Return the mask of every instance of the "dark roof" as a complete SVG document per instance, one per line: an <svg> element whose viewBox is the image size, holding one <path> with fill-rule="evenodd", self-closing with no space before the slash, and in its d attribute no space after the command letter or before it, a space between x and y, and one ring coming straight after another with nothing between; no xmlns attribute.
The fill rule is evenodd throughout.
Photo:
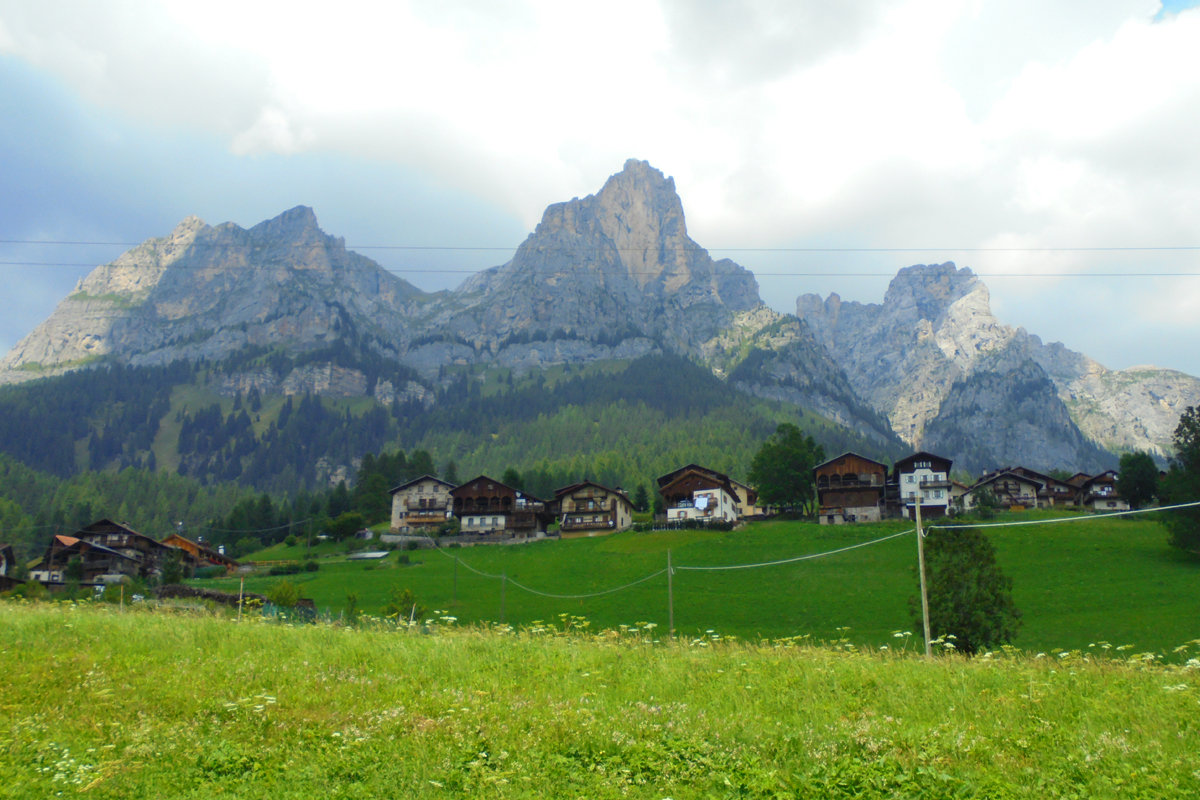
<svg viewBox="0 0 1200 800"><path fill-rule="evenodd" d="M691 463L674 470L658 478L657 483L660 488L672 483L678 475L689 470L693 470L709 474L724 482L729 482L729 477L723 473L694 463Z"/></svg>
<svg viewBox="0 0 1200 800"><path fill-rule="evenodd" d="M581 482L562 487L554 491L555 500L583 486L592 486L598 488L622 498L632 506L632 502L624 492L602 485L593 481L586 480Z"/></svg>
<svg viewBox="0 0 1200 800"><path fill-rule="evenodd" d="M76 531L76 538L83 538L83 535L91 534L98 535L108 535L114 531L96 530L102 526L111 526L119 529L123 533L140 537L156 544L162 543L152 537L134 530L126 524L115 522L108 518L104 518L88 525Z"/></svg>
<svg viewBox="0 0 1200 800"><path fill-rule="evenodd" d="M902 466L917 460L936 460L947 463L947 469L953 462L951 459L924 451L919 451L896 461L894 465L894 469L897 474L900 472Z"/></svg>
<svg viewBox="0 0 1200 800"><path fill-rule="evenodd" d="M850 451L847 451L835 457L814 466L814 470L833 463L847 456L852 456L878 465L884 468L886 473L887 465L875 460Z"/></svg>
<svg viewBox="0 0 1200 800"><path fill-rule="evenodd" d="M453 484L431 475L423 475L423 476L413 479L390 490L388 494L394 494L417 483L427 480L431 480L444 485L452 489L457 488L457 485Z"/></svg>
<svg viewBox="0 0 1200 800"><path fill-rule="evenodd" d="M658 479L660 494L680 480L689 472L694 472L700 477L710 480L717 484L731 496L736 498L737 492L728 476L717 471L693 465L689 465ZM663 483L666 478L670 479Z"/></svg>
<svg viewBox="0 0 1200 800"><path fill-rule="evenodd" d="M485 475L480 475L470 480L466 481L451 490L451 494L460 489L466 489L472 484L483 481L490 483L516 493L520 497L537 502L546 502L525 490L517 489Z"/></svg>
<svg viewBox="0 0 1200 800"><path fill-rule="evenodd" d="M1069 478L1066 482L1070 485L1077 487L1081 487L1085 483L1094 477L1087 473L1079 472Z"/></svg>
<svg viewBox="0 0 1200 800"><path fill-rule="evenodd" d="M993 474L981 479L971 486L970 490L985 486L1001 478L1011 477L1037 486L1039 489L1045 486L1045 482L1028 476L1013 470L1005 470Z"/></svg>

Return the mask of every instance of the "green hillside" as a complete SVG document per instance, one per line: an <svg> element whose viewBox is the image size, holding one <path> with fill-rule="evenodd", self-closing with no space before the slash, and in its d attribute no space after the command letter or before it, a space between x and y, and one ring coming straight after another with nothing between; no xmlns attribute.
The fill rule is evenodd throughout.
<svg viewBox="0 0 1200 800"><path fill-rule="evenodd" d="M1006 654L971 660L950 656L928 661L897 652L797 646L795 642L727 643L704 637L667 645L647 631L563 634L546 625L537 631L373 628L233 623L228 617L49 604L8 606L0 633L0 671L8 679L0 716L0 785L7 797L34 798L82 794L96 798L560 798L772 798L874 799L1179 798L1200 794L1200 736L1195 721L1200 676L1195 669L1113 654L1072 653L1050 658Z"/></svg>
<svg viewBox="0 0 1200 800"><path fill-rule="evenodd" d="M668 549L676 567L756 563L833 550L906 530L902 522L834 527L798 522L769 522L726 533L689 531L617 534L607 537L546 542L516 546L409 552L413 565L400 566L395 552L382 564L322 560L321 571L294 576L304 595L336 615L354 592L360 609L377 613L393 588L408 588L430 609L448 609L462 622L500 620L501 582L459 567L455 602L453 555L472 568L551 594L589 594L630 583L665 568ZM1089 517L1075 523L990 530L1001 567L1014 581L1014 599L1025 617L1016 644L1029 650L1082 649L1103 641L1163 653L1200 636L1199 562L1167 547L1167 534L1159 523L1145 519ZM674 579L676 629L690 636L710 630L747 639L807 635L816 640L848 639L869 646L895 645L894 632L915 630L908 600L915 595L915 539L910 535L828 557L767 568L710 572L678 571ZM536 596L508 583L504 595L506 621L517 625L556 619L559 614L583 616L600 628L651 621L664 628L667 622L667 576L661 575L627 590L594 598L565 600ZM281 578L249 578L246 589L261 592ZM1048 512L1029 512L1004 518L1044 519ZM236 591L236 581L214 581L205 584Z"/></svg>
<svg viewBox="0 0 1200 800"><path fill-rule="evenodd" d="M208 484L233 482L279 496L327 489L337 466L349 466L367 453L421 449L428 451L439 469L453 459L462 477L514 467L537 478L530 491L545 491L586 476L627 487L644 483L684 462L699 461L744 478L753 454L781 421L798 424L832 454L850 449L888 461L905 451L899 440L870 440L823 417L794 406L751 398L691 361L675 356L651 356L631 362L598 362L582 367L561 366L520 376L500 367L448 367L429 407L415 400L384 406L370 398L334 399L309 396L223 396L216 391L224 376L239 370L279 367L277 353L251 351L222 364L135 368L111 365L0 389L0 450L34 469L66 478L81 472L133 468L172 472ZM346 366L364 370L374 379L409 379L409 373L383 374L376 358L338 350Z"/></svg>

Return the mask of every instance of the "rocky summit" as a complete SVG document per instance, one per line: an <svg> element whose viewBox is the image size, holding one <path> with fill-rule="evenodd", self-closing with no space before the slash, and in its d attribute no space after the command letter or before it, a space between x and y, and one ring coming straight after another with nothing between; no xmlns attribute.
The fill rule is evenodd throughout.
<svg viewBox="0 0 1200 800"><path fill-rule="evenodd" d="M947 264L905 267L890 284L882 304L845 303L837 296L801 295L796 311L845 371L851 384L871 405L886 416L897 433L915 447L940 448L968 470L1022 463L1038 468L1092 469L1110 461L1096 446L1115 452L1138 449L1163 457L1169 455L1171 436L1184 407L1200 404L1200 379L1152 366L1113 371L1059 343L1044 345L1038 337L1001 323L991 312L988 288L970 269Z"/></svg>
<svg viewBox="0 0 1200 800"><path fill-rule="evenodd" d="M150 240L88 275L50 317L0 361L0 382L14 382L68 371L105 359L136 365L162 365L178 359L218 362L253 351L308 355L303 364L287 362L285 375L265 365L225 374L217 389L229 394L250 391L357 396L432 402L447 365L497 364L521 374L557 365L631 359L668 350L701 361L748 392L806 407L881 443L899 443L882 418L860 400L836 364L800 319L771 311L761 301L753 274L730 260L715 260L688 235L683 207L673 180L643 161L630 160L594 195L549 206L535 229L507 263L478 273L453 292L425 293L345 247L344 241L321 232L312 209L298 207L247 230L229 222L213 228L193 216L165 238ZM407 369L386 379L336 356L350 349ZM753 370L742 364L751 353Z"/></svg>
<svg viewBox="0 0 1200 800"><path fill-rule="evenodd" d="M632 359L664 352L684 355L745 393L814 411L889 450L937 445L967 470L1020 462L1034 468L1092 469L1112 461L1111 451L1139 449L1166 456L1174 427L1185 406L1200 404L1200 380L1153 366L1111 372L1085 356L1003 324L992 315L987 287L970 271L951 264L914 266L899 271L880 305L803 295L793 316L764 306L753 273L727 259L716 260L688 235L684 209L673 180L644 161L630 160L593 195L553 204L507 263L478 273L452 292L424 293L321 230L312 208L297 207L247 230L229 222L213 227L191 216L165 237L149 240L89 274L43 323L0 361L0 383L14 383L113 361L134 366L161 366L180 360L224 364L212 389L223 394L314 394L336 397L372 396L381 403L437 403L438 390L452 385L446 367L500 366L519 376L556 366Z"/></svg>

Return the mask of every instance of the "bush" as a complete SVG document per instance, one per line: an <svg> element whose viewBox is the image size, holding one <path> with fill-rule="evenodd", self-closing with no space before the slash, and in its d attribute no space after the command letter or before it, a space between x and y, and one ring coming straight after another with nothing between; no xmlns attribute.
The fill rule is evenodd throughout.
<svg viewBox="0 0 1200 800"><path fill-rule="evenodd" d="M285 580L274 585L268 590L267 595L268 600L273 604L279 607L291 608L295 606L300 597L300 591L299 587L289 581Z"/></svg>
<svg viewBox="0 0 1200 800"><path fill-rule="evenodd" d="M398 558L398 563L407 565L411 563L410 557L406 554L401 554Z"/></svg>
<svg viewBox="0 0 1200 800"><path fill-rule="evenodd" d="M222 577L228 573L227 568L220 566L199 567L195 572L194 577L200 579L213 579Z"/></svg>
<svg viewBox="0 0 1200 800"><path fill-rule="evenodd" d="M298 538L294 534L290 534L285 538L284 542L287 547L295 547L298 542Z"/></svg>
<svg viewBox="0 0 1200 800"><path fill-rule="evenodd" d="M268 574L273 576L288 575L292 575L300 573L303 568L298 564L288 564L286 565L279 565L273 566L268 570Z"/></svg>
<svg viewBox="0 0 1200 800"><path fill-rule="evenodd" d="M413 551L419 549L420 545L419 542L413 541L408 541L404 543L404 549L408 551Z"/></svg>
<svg viewBox="0 0 1200 800"><path fill-rule="evenodd" d="M309 572L315 572L319 570L319 564L315 561L311 560L304 564L304 571Z"/></svg>

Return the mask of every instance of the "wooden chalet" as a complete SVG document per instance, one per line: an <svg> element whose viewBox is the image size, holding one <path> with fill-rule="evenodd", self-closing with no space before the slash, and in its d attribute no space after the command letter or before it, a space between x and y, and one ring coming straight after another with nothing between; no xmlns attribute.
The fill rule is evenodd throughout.
<svg viewBox="0 0 1200 800"><path fill-rule="evenodd" d="M8 591L25 582L15 577L17 564L13 547L9 544L0 544L0 592Z"/></svg>
<svg viewBox="0 0 1200 800"><path fill-rule="evenodd" d="M632 527L634 507L624 490L608 488L590 480L556 489L551 511L560 517L560 535L564 538L573 538L602 535Z"/></svg>
<svg viewBox="0 0 1200 800"><path fill-rule="evenodd" d="M396 533L408 533L435 528L453 516L453 504L451 493L455 485L430 475L425 475L389 490L392 498L391 532Z"/></svg>
<svg viewBox="0 0 1200 800"><path fill-rule="evenodd" d="M923 518L934 518L944 516L953 497L953 485L950 479L952 460L931 453L920 451L895 462L887 490L887 500L889 511L907 519L915 519L915 507L919 496Z"/></svg>
<svg viewBox="0 0 1200 800"><path fill-rule="evenodd" d="M210 548L201 543L190 540L177 533L173 533L162 539L162 544L179 549L187 553L191 562L198 567L221 566L231 570L239 567L239 562L221 552Z"/></svg>
<svg viewBox="0 0 1200 800"><path fill-rule="evenodd" d="M658 486L665 503L668 521L698 520L705 521L736 521L739 513L736 489L727 475L695 464L689 464L657 479Z"/></svg>
<svg viewBox="0 0 1200 800"><path fill-rule="evenodd" d="M1024 467L1017 466L998 469L984 473L981 477L981 481L997 474L1009 473L1024 477L1039 482L1042 486L1037 495L1037 507L1041 508L1052 507L1056 505L1066 505L1074 503L1079 489L1067 480L1061 480L1040 472Z"/></svg>
<svg viewBox="0 0 1200 800"><path fill-rule="evenodd" d="M1114 470L1109 470L1095 476L1089 477L1080 487L1078 498L1078 505L1100 512L1110 511L1126 511L1130 509L1128 501L1120 497L1117 487L1118 472Z"/></svg>
<svg viewBox="0 0 1200 800"><path fill-rule="evenodd" d="M53 538L37 568L31 572L31 577L47 584L64 583L65 570L73 558L78 557L83 565L83 577L80 583L102 583L118 581L125 577L141 579L151 578L161 573L163 557L179 550L138 532L125 525L104 519L78 530L73 536L58 535Z"/></svg>
<svg viewBox="0 0 1200 800"><path fill-rule="evenodd" d="M1008 510L1022 510L1039 507L1040 499L1045 490L1045 483L1041 480L1029 477L1013 470L1005 470L986 475L974 484L963 497L963 507L968 510L976 506L980 493L986 490L991 491L1001 508Z"/></svg>
<svg viewBox="0 0 1200 800"><path fill-rule="evenodd" d="M544 535L553 516L545 502L533 496L508 486L485 475L481 475L476 478L450 490L454 514L461 522L461 533L488 536L534 537Z"/></svg>
<svg viewBox="0 0 1200 800"><path fill-rule="evenodd" d="M30 578L50 586L66 584L71 578L68 568L75 559L79 560L81 569L78 579L80 584L99 584L121 582L127 579L147 577L142 570L142 562L136 558L104 545L65 535L55 535L40 561L30 572Z"/></svg>
<svg viewBox="0 0 1200 800"><path fill-rule="evenodd" d="M885 464L851 452L847 452L814 467L813 474L818 496L819 520L820 524L836 524L880 521L885 509L885 494L888 468Z"/></svg>

